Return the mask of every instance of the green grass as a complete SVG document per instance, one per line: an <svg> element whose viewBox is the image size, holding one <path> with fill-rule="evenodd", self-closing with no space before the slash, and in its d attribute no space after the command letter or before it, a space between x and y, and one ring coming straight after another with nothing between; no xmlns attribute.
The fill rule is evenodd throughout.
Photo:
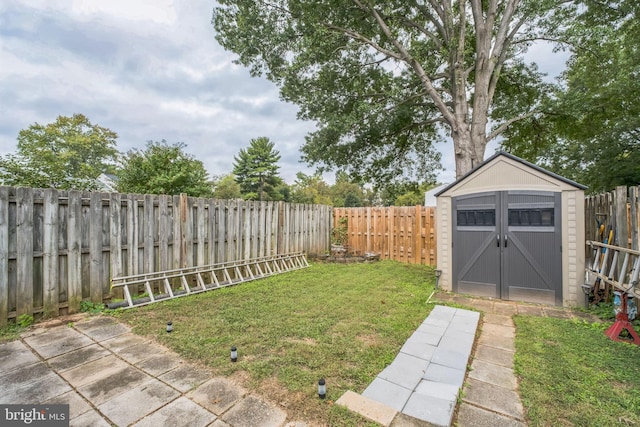
<svg viewBox="0 0 640 427"><path fill-rule="evenodd" d="M604 330L611 324L589 323L562 319L520 316L514 318L517 327L516 342L515 370L520 379L520 394L531 426L613 426L640 425L640 347L611 340L604 335Z"/></svg>
<svg viewBox="0 0 640 427"><path fill-rule="evenodd" d="M425 303L434 288L433 270L429 267L383 261L369 264L314 264L309 268L210 292L120 312L115 315L133 326L134 332L152 337L171 348L187 359L204 364L217 374L238 379L248 389L285 404L288 412L295 417L327 425L368 425L365 421L331 404L347 390L361 392L396 355L402 345L434 307ZM326 400L317 399L317 382L319 378L326 378L328 396ZM230 348L237 345L239 358L237 364L229 361ZM173 321L174 333L165 333L166 321Z"/></svg>

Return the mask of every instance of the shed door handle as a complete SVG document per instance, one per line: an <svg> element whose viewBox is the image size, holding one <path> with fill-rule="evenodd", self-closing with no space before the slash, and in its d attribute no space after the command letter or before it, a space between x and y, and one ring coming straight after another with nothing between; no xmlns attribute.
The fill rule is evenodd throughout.
<svg viewBox="0 0 640 427"><path fill-rule="evenodd" d="M504 240L504 247L506 248L508 245L508 237L505 233Z"/></svg>
<svg viewBox="0 0 640 427"><path fill-rule="evenodd" d="M498 235L500 234L496 235L496 239L497 247L500 247L500 235Z"/></svg>

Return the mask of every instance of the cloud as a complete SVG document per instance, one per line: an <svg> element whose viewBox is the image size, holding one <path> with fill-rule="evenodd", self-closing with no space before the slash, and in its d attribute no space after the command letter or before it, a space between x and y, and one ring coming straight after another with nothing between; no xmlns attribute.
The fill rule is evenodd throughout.
<svg viewBox="0 0 640 427"><path fill-rule="evenodd" d="M122 0L104 2L70 1L10 1L0 4L0 95L4 101L6 112L0 116L0 155L15 151L17 132L36 122L43 124L53 122L57 116L83 113L93 122L118 132L118 150L125 152L133 148L143 148L148 140L187 143L186 151L203 161L208 171L216 175L231 172L234 155L254 138L267 135L281 153L280 171L285 180L292 183L298 171L312 172L300 162L300 147L313 124L296 120L297 107L280 101L277 87L264 79L250 77L248 70L232 63L234 57L215 42L211 19L214 2L203 0L190 1Z"/></svg>

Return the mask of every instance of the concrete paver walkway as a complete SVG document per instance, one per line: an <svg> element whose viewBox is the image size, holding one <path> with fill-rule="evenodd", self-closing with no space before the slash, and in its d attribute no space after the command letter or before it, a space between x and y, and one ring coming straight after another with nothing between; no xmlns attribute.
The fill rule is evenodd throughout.
<svg viewBox="0 0 640 427"><path fill-rule="evenodd" d="M223 378L212 378L209 373L186 363L176 354L163 347L131 333L129 328L107 317L84 318L71 326L63 325L50 328L37 328L22 336L20 340L0 344L0 404L70 404L70 426L146 426L279 427L285 424L287 414L277 406L249 393L242 388Z"/></svg>
<svg viewBox="0 0 640 427"><path fill-rule="evenodd" d="M480 316L478 312L437 305L406 342L393 362L382 371L360 396L354 393L347 393L336 402L344 405L366 417L384 425L392 425L398 412L438 426L450 426L456 405L460 388L464 382L468 362L475 338L476 330ZM375 406L371 401L381 403L376 405L377 411L372 412L370 408Z"/></svg>
<svg viewBox="0 0 640 427"><path fill-rule="evenodd" d="M455 353L467 347L471 350L474 336L469 340L471 331L452 327L442 313L474 313L478 318L480 313L436 305L429 316L404 345L394 362L381 372L361 396L353 392L347 392L337 402L364 416L385 426L397 427L414 426L449 426L458 396L458 388L464 380L456 422L458 427L521 427L526 425L524 410L518 392L518 384L513 369L515 349L515 326L511 316L518 314L564 318L581 318L597 322L596 317L579 311L540 305L480 298L444 293L439 293L435 301L457 304L484 312L482 326L468 374L466 369L469 352L464 356ZM437 368L441 373L455 365L461 370L455 374L450 370L445 376L435 377L427 375L428 367L442 365ZM438 327L451 332L443 337ZM434 358L435 352L441 352L442 357ZM442 350L437 349L439 343L445 344Z"/></svg>

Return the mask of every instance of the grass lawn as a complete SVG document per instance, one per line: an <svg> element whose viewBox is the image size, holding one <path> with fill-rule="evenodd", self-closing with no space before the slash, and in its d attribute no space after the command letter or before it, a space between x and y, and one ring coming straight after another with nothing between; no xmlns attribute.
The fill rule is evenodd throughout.
<svg viewBox="0 0 640 427"><path fill-rule="evenodd" d="M520 380L520 393L531 426L640 426L640 347L611 340L604 335L604 331L611 323L595 324L562 319L521 316L515 316L516 330L515 370Z"/></svg>
<svg viewBox="0 0 640 427"><path fill-rule="evenodd" d="M406 340L431 311L433 305L426 302L434 287L433 268L424 266L402 264L390 261L365 264L314 264L309 268L210 292L114 313L122 320L132 325L135 333L150 336L188 359L205 365L218 375L231 377L248 389L283 405L293 418L323 425L369 425L366 421L333 404L346 390L361 392L387 364L391 363ZM318 378L326 378L328 399L320 400L317 396ZM239 360L235 364L229 361L230 346L237 346ZM172 321L174 330L171 334L165 332L167 321Z"/></svg>

